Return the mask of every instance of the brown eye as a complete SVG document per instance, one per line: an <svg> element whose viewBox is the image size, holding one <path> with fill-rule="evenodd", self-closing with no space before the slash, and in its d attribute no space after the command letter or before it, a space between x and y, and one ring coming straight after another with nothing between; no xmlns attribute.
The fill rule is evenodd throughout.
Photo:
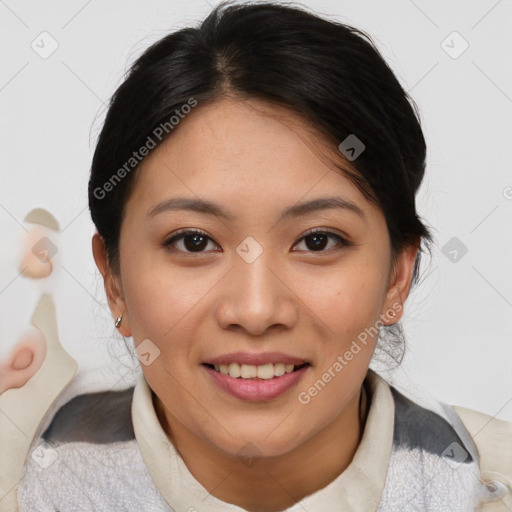
<svg viewBox="0 0 512 512"><path fill-rule="evenodd" d="M205 232L196 229L180 230L174 234L163 243L163 247L167 250L174 252L191 253L196 253L211 252L207 248L211 242L210 250L218 247L210 237ZM300 239L300 243L304 243L306 252L327 252L352 245L345 238L335 233L328 231L317 229L311 231Z"/></svg>
<svg viewBox="0 0 512 512"><path fill-rule="evenodd" d="M301 242L304 241L306 247L305 251L318 252L327 252L338 247L339 248L349 246L350 244L346 239L335 233L328 231L324 231L316 229L310 232L301 238ZM329 241L329 239L334 240L335 243Z"/></svg>
<svg viewBox="0 0 512 512"><path fill-rule="evenodd" d="M192 253L196 253L207 252L204 250L208 247L208 243L213 241L207 234L202 231L194 229L195 230L182 230L175 234L164 242L163 245L166 249L170 250L174 249L179 252ZM213 244L214 248L218 246Z"/></svg>

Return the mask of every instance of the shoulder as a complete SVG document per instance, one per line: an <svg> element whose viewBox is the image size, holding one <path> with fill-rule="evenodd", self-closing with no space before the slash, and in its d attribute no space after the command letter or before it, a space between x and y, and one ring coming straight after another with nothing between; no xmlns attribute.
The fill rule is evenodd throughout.
<svg viewBox="0 0 512 512"><path fill-rule="evenodd" d="M468 438L464 438L464 433L444 417L437 413L420 405L407 397L391 386L390 388L395 404L394 446L398 448L409 449L420 448L424 451L437 456L446 456L455 446L460 447L456 454L460 462L472 462L474 458L474 450Z"/></svg>
<svg viewBox="0 0 512 512"><path fill-rule="evenodd" d="M395 453L402 460L412 461L416 452L417 459L413 466L421 466L421 472L425 471L425 461L429 460L429 465L434 471L430 485L440 476L445 482L452 477L449 468L456 469L453 473L454 481L461 480L461 475L468 475L463 487L475 486L474 497L480 504L480 510L487 512L512 509L512 423L500 420L480 412L439 402L439 410L435 411L412 400L390 385L395 407L393 443ZM442 482L439 481L439 492L442 492ZM473 480L478 475L478 481Z"/></svg>
<svg viewBox="0 0 512 512"><path fill-rule="evenodd" d="M45 441L54 443L77 442L84 442L104 444L135 439L131 417L131 409L134 387L119 391L110 391L82 394L75 397L65 404L58 410L50 424L42 436Z"/></svg>
<svg viewBox="0 0 512 512"><path fill-rule="evenodd" d="M394 387L390 386L394 407L393 443L379 512L386 512L398 510L409 512L420 510L447 510L458 512L473 510L472 505L476 502L480 489L479 470L476 458L476 452L469 436L465 436L460 426L454 425L436 404L427 405L423 400L415 401L406 396Z"/></svg>
<svg viewBox="0 0 512 512"><path fill-rule="evenodd" d="M512 422L505 421L481 412L471 409L454 405L453 408L461 419L477 443L481 457L485 459L491 455L494 460L503 460L504 467L512 471ZM480 447L485 448L480 451Z"/></svg>
<svg viewBox="0 0 512 512"><path fill-rule="evenodd" d="M68 510L70 504L79 506L83 511L112 510L152 510L158 512L170 510L153 483L142 458L134 433L131 412L134 387L125 390L90 393L78 395L60 407L46 430L32 445L17 493L19 512L45 510Z"/></svg>
<svg viewBox="0 0 512 512"><path fill-rule="evenodd" d="M453 406L453 408L468 430L475 442L479 453L481 476L495 494L499 495L502 503L512 510L512 422L501 420L481 412L459 406Z"/></svg>

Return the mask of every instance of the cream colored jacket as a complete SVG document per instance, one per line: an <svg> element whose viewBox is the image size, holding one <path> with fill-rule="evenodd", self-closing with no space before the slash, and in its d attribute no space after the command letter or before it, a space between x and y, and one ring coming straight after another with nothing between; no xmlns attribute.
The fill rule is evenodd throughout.
<svg viewBox="0 0 512 512"><path fill-rule="evenodd" d="M0 395L0 512L16 512L18 504L17 492L30 449L34 441L48 425L55 411L72 397L66 395L66 390L77 372L77 364L61 346L58 339L54 304L50 296L44 295L40 301L32 318L33 325L42 331L47 341L48 356L40 370L23 388L10 390ZM485 496L486 500L478 510L485 512L512 512L512 424L466 408L453 406L468 431L477 448L481 482L486 484L488 491ZM184 484L189 484L193 488L198 486L176 454L168 459L159 456L165 446L172 450L152 410L149 387L141 377L136 390L136 405L145 414L138 414L137 418L146 418L144 422L134 424L138 442L146 467L159 490L168 502L182 493ZM364 449L367 454L380 449L378 440L366 437ZM345 482L352 478L351 484L357 485L358 474L354 463L352 468L344 473ZM171 493L167 482L178 474L187 476ZM375 481L383 482L385 475L385 463L379 468L373 468ZM380 396L390 396L387 387L379 377ZM182 465L173 472L168 469L177 463ZM175 495L167 499L169 493ZM155 441L159 438L160 447Z"/></svg>

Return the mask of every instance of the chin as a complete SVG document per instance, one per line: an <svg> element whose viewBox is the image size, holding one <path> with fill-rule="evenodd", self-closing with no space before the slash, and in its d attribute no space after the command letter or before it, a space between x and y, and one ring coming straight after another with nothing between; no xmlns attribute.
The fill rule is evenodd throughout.
<svg viewBox="0 0 512 512"><path fill-rule="evenodd" d="M220 439L214 439L210 438L210 442L227 455L233 457L239 458L243 463L245 459L254 460L263 457L276 457L287 454L297 448L299 441L296 436L291 433L283 431L279 436L274 432L269 435L272 429L265 428L255 432L253 428L249 433L247 430L241 432L231 431L232 437L228 433L226 438Z"/></svg>

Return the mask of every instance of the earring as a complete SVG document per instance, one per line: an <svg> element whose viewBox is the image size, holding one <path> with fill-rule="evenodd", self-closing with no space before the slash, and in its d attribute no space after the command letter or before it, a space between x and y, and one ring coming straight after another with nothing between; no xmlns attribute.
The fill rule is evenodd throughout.
<svg viewBox="0 0 512 512"><path fill-rule="evenodd" d="M394 318L396 316L396 312L393 310L392 309L389 313L389 317L390 316Z"/></svg>
<svg viewBox="0 0 512 512"><path fill-rule="evenodd" d="M123 315L122 314L116 319L115 324L115 328L118 328L120 325L121 324Z"/></svg>

